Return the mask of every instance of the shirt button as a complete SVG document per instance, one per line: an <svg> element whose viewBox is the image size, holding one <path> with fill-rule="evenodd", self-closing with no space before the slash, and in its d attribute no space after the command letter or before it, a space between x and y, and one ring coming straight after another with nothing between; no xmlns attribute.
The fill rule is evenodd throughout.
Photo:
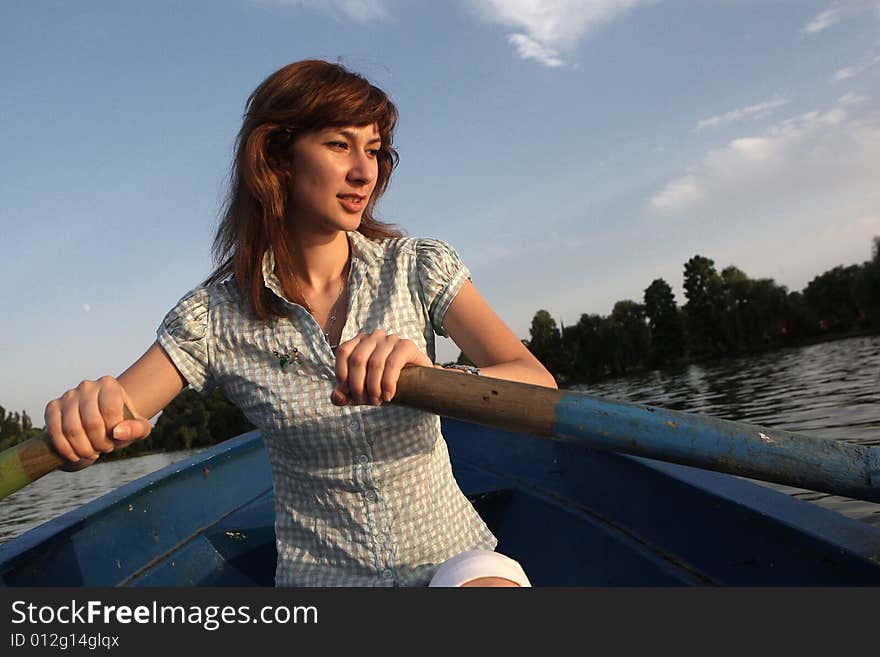
<svg viewBox="0 0 880 657"><path fill-rule="evenodd" d="M359 463L363 464L367 463L369 459L367 455L363 454L359 455L357 459Z"/></svg>
<svg viewBox="0 0 880 657"><path fill-rule="evenodd" d="M368 491L366 494L366 499L371 502L374 502L378 500L376 493L372 491Z"/></svg>
<svg viewBox="0 0 880 657"><path fill-rule="evenodd" d="M389 579L393 577L393 574L391 570L387 569L385 570L384 570L382 574L384 578Z"/></svg>
<svg viewBox="0 0 880 657"><path fill-rule="evenodd" d="M349 428L352 430L357 430L359 427L359 425L357 421L353 421L349 423Z"/></svg>

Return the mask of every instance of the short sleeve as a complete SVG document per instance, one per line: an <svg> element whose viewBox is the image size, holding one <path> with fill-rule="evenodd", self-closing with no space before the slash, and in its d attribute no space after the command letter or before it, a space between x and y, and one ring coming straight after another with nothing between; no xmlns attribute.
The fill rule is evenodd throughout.
<svg viewBox="0 0 880 657"><path fill-rule="evenodd" d="M419 239L415 245L417 271L423 299L428 312L433 329L438 335L449 337L443 325L443 321L447 310L465 282L471 279L470 271L463 263L456 251L447 243L433 239Z"/></svg>
<svg viewBox="0 0 880 657"><path fill-rule="evenodd" d="M198 287L184 295L163 319L157 331L157 340L192 388L200 392L206 392L211 388L208 365L208 329L209 289L202 287Z"/></svg>

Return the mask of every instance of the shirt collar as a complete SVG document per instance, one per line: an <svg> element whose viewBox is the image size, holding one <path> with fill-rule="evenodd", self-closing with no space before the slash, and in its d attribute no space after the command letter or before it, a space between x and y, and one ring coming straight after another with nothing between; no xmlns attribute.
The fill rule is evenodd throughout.
<svg viewBox="0 0 880 657"><path fill-rule="evenodd" d="M357 231L348 231L347 234L351 248L352 264L354 268L356 261L361 261L368 265L377 261L381 248L374 242ZM292 303L285 295L280 281L275 273L275 258L271 247L265 251L262 261L262 273L265 286L286 303Z"/></svg>

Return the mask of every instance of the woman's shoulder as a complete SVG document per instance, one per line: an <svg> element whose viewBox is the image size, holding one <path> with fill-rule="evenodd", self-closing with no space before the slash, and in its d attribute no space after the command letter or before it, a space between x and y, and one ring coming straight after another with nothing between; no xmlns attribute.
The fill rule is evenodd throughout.
<svg viewBox="0 0 880 657"><path fill-rule="evenodd" d="M228 305L239 305L239 293L233 276L220 281L204 282L190 289L181 296L175 305L175 309L178 313L185 312L194 315L204 314L217 307Z"/></svg>
<svg viewBox="0 0 880 657"><path fill-rule="evenodd" d="M455 249L447 242L436 238L416 236L404 236L381 238L368 238L362 235L358 234L356 245L361 255L379 261L395 261L408 256L420 259L442 257L446 257L455 253Z"/></svg>
<svg viewBox="0 0 880 657"><path fill-rule="evenodd" d="M443 269L458 270L463 264L457 251L448 241L431 237L413 237L404 247L411 253L418 269Z"/></svg>

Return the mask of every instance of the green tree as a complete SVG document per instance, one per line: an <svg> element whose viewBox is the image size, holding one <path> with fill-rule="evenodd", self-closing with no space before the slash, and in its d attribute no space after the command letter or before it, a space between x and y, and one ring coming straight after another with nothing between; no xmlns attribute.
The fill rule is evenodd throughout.
<svg viewBox="0 0 880 657"><path fill-rule="evenodd" d="M808 304L815 312L818 317L820 331L825 332L846 331L855 327L860 317L860 311L853 294L860 271L859 265L838 266L812 279L804 290L804 296Z"/></svg>
<svg viewBox="0 0 880 657"><path fill-rule="evenodd" d="M623 373L631 369L643 367L649 362L651 338L644 306L632 300L622 300L615 303L610 318L617 331L617 337L621 354L621 367Z"/></svg>
<svg viewBox="0 0 880 657"><path fill-rule="evenodd" d="M530 331L529 350L548 370L555 377L560 371L562 363L562 343L561 334L556 322L548 311L541 309L535 315L531 324Z"/></svg>
<svg viewBox="0 0 880 657"><path fill-rule="evenodd" d="M752 318L751 305L751 298L753 282L743 271L736 267L731 265L721 271L721 290L723 297L723 313L721 319L722 332L724 337L723 341L726 352L730 355L741 353L751 349L753 327L749 325Z"/></svg>
<svg viewBox="0 0 880 657"><path fill-rule="evenodd" d="M785 309L783 321L780 331L785 345L795 345L816 331L818 320L814 312L808 305L801 291L788 292L785 303Z"/></svg>
<svg viewBox="0 0 880 657"><path fill-rule="evenodd" d="M687 301L684 307L685 318L690 344L695 356L700 357L711 357L720 355L726 352L725 337L722 322L724 299L722 280L715 269L713 260L696 254L684 266L684 285Z"/></svg>
<svg viewBox="0 0 880 657"><path fill-rule="evenodd" d="M682 358L685 352L685 342L684 329L681 314L676 304L674 294L670 286L662 278L654 280L644 292L644 305L649 327L651 342L651 354L650 363L654 366L663 366L674 362Z"/></svg>
<svg viewBox="0 0 880 657"><path fill-rule="evenodd" d="M42 429L33 427L32 422L26 411L9 413L0 405L0 450L6 449L22 442L40 433Z"/></svg>
<svg viewBox="0 0 880 657"><path fill-rule="evenodd" d="M604 375L606 363L601 340L600 329L602 318L598 315L582 314L576 324L565 329L565 341L567 345L567 353L571 353L572 378L579 381L592 381L600 378Z"/></svg>
<svg viewBox="0 0 880 657"><path fill-rule="evenodd" d="M624 348L624 341L621 327L610 317L602 317L599 322L598 331L599 343L602 353L602 362L604 366L604 374L613 377L622 376L626 371L626 366Z"/></svg>
<svg viewBox="0 0 880 657"><path fill-rule="evenodd" d="M748 330L746 344L751 351L779 347L787 342L787 329L790 299L787 288L779 285L772 279L759 279L751 281L747 307L745 313L745 323Z"/></svg>
<svg viewBox="0 0 880 657"><path fill-rule="evenodd" d="M880 329L880 236L873 239L873 255L872 260L864 263L855 279L853 287L853 296L865 325L874 329Z"/></svg>

